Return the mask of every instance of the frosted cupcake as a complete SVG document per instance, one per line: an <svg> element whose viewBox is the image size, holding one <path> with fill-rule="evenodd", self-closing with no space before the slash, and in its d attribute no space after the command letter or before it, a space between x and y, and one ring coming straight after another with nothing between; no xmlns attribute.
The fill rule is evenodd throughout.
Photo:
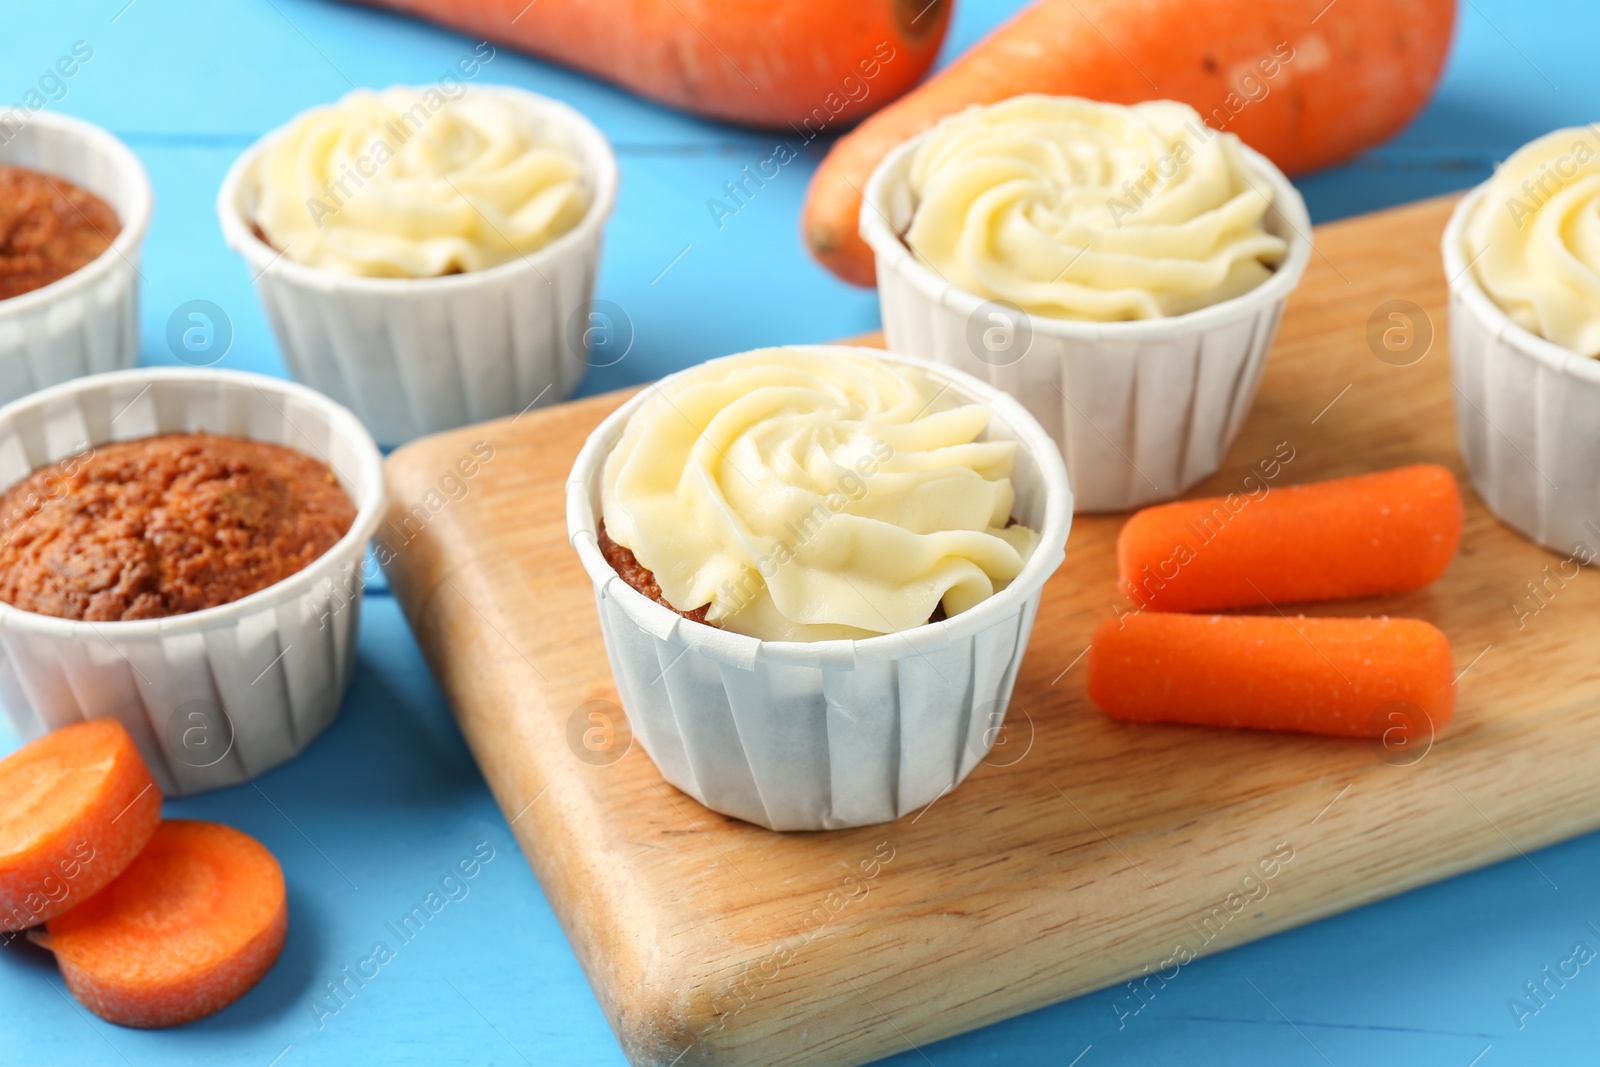
<svg viewBox="0 0 1600 1067"><path fill-rule="evenodd" d="M387 445L427 432L507 414L568 396L583 374L587 320L568 328L592 293L602 227L614 201L617 167L600 132L566 106L519 89L457 86L353 92L337 103L307 111L251 148L230 171L218 202L228 243L247 258L292 374L351 406Z"/></svg>
<svg viewBox="0 0 1600 1067"><path fill-rule="evenodd" d="M1461 447L1472 482L1487 504L1506 522L1543 545L1587 564L1600 552L1600 372L1600 133L1593 127L1557 130L1521 148L1485 183L1468 194L1455 211L1444 237L1443 254L1451 291L1451 355Z"/></svg>
<svg viewBox="0 0 1600 1067"><path fill-rule="evenodd" d="M1310 223L1299 195L1275 167L1230 135L1213 131L1186 105L1161 100L1127 107L1072 98L1029 95L960 112L891 153L867 185L861 234L875 250L885 331L891 348L932 353L1018 395L1063 446L1080 510L1116 510L1172 497L1217 469L1249 406L1285 299L1310 255Z"/></svg>
<svg viewBox="0 0 1600 1067"><path fill-rule="evenodd" d="M606 461L602 484L602 538L618 546L612 565L632 571L635 587L655 584L663 603L707 623L769 641L859 639L905 630L972 608L1011 583L1038 542L1037 532L1012 522L1015 440L979 440L991 417L982 404L957 402L917 370L868 357L771 350L716 360L669 379L634 414Z"/></svg>
<svg viewBox="0 0 1600 1067"><path fill-rule="evenodd" d="M547 139L510 98L469 92L455 100L398 87L379 92L356 90L336 104L302 113L264 147L257 163L253 224L266 241L296 263L349 276L421 279L486 270L534 254L574 228L587 211L592 194L584 188L581 161L575 153Z"/></svg>
<svg viewBox="0 0 1600 1067"><path fill-rule="evenodd" d="M1047 436L1015 401L958 372L903 356L857 349L816 347L765 350L716 360L662 380L607 419L586 444L569 483L569 529L596 590L613 670L633 729L668 780L716 810L777 829L832 828L888 820L927 803L959 782L986 753L1005 708L1044 582L1061 562L1072 498L1059 456Z"/></svg>

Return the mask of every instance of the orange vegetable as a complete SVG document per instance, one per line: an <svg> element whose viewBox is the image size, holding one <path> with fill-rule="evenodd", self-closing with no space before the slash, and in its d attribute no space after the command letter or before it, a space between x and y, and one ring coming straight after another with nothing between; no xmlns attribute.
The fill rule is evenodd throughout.
<svg viewBox="0 0 1600 1067"><path fill-rule="evenodd" d="M184 820L163 821L145 849L120 877L99 894L48 923L48 934L32 938L55 954L69 989L87 1008L108 1021L130 1027L153 1028L180 1025L215 1012L239 999L263 977L279 956L288 930L285 883L278 862L261 844L242 832L218 824Z"/></svg>
<svg viewBox="0 0 1600 1067"><path fill-rule="evenodd" d="M796 130L806 139L857 119L907 91L930 69L945 35L952 4L944 0L639 0L364 0L369 3L407 13L589 73L654 100L709 117L758 126ZM462 78L478 76L469 57L450 73ZM481 45L476 56L493 58L493 49Z"/></svg>
<svg viewBox="0 0 1600 1067"><path fill-rule="evenodd" d="M1409 729L1443 729L1454 713L1453 659L1447 639L1437 628L1423 621L1397 618L1327 618L1145 614L1105 620L1096 630L1086 659L1089 698L1107 714L1120 719L1298 731L1349 736L1383 736L1399 722Z"/></svg>
<svg viewBox="0 0 1600 1067"><path fill-rule="evenodd" d="M1265 495L1244 494L1177 502L1140 510L1124 525L1117 542L1118 569L1124 594L1147 609L1157 611L1199 611L1370 596L1419 588L1439 578L1458 549L1463 523L1463 505L1454 476L1443 466L1422 464L1323 482L1263 490Z"/></svg>
<svg viewBox="0 0 1600 1067"><path fill-rule="evenodd" d="M156 831L163 797L128 733L116 719L102 718L67 726L25 745L0 762L0 930L15 931L44 923L89 898L123 872Z"/></svg>
<svg viewBox="0 0 1600 1067"><path fill-rule="evenodd" d="M878 112L836 143L813 178L803 215L802 233L813 254L837 276L861 286L874 283L874 257L857 233L862 192L872 171L894 147L968 105L993 102L1024 93L1080 96L1119 104L1166 98L1193 105L1212 127L1235 133L1291 174L1341 161L1394 133L1422 108L1439 77L1452 32L1456 0L1191 0L1038 0L904 98Z"/></svg>

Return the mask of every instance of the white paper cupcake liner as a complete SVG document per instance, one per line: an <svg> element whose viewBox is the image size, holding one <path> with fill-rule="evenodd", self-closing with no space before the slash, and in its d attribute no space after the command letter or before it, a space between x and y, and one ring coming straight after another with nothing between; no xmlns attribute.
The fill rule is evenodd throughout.
<svg viewBox="0 0 1600 1067"><path fill-rule="evenodd" d="M667 781L712 809L777 831L834 829L888 821L919 809L957 785L987 753L1002 720L1046 582L1062 561L1072 513L1072 492L1060 455L1047 434L1016 400L956 370L897 354L855 349L873 358L919 366L957 397L987 405L993 413L988 437L1018 440L1015 517L1041 534L1041 541L1018 578L999 594L948 621L860 641L768 642L687 620L634 590L607 564L597 545L601 476L607 455L650 389L627 403L597 428L580 453L569 480L567 514L570 538L594 584L604 638L621 700L632 729Z"/></svg>
<svg viewBox="0 0 1600 1067"><path fill-rule="evenodd" d="M1062 448L1079 512L1119 511L1174 498L1218 470L1253 402L1266 358L1289 292L1297 285L1311 254L1311 224L1303 200L1288 179L1263 156L1244 148L1254 186L1272 201L1264 226L1290 244L1287 256L1268 281L1238 298L1170 319L1107 323L1068 321L1003 309L952 285L914 257L903 241L915 208L907 178L912 155L926 134L902 144L884 160L866 185L859 232L874 251L883 326L888 347L963 369L1019 398ZM1016 338L999 353L985 351L981 340L994 312L1006 317L994 321Z"/></svg>
<svg viewBox="0 0 1600 1067"><path fill-rule="evenodd" d="M1465 221L1487 190L1486 184L1469 193L1456 207L1443 238L1443 265L1450 284L1450 354L1460 446L1472 485L1491 511L1519 532L1553 551L1582 558L1600 550L1600 362L1537 336L1512 321L1480 288L1465 251Z"/></svg>
<svg viewBox="0 0 1600 1067"><path fill-rule="evenodd" d="M34 114L0 149L0 164L24 167L69 180L103 199L117 215L122 230L105 252L81 269L46 286L0 302L0 405L43 388L86 375L133 367L138 357L139 255L152 211L153 198L147 174L135 154L109 132L81 120L47 111Z"/></svg>
<svg viewBox="0 0 1600 1067"><path fill-rule="evenodd" d="M164 619L132 622L85 622L45 616L0 603L0 696L13 726L26 740L79 720L113 715L128 728L165 794L180 795L243 782L297 755L334 720L351 676L366 549L383 511L382 455L351 412L303 386L253 374L199 369L145 369L95 376L48 389L0 409L0 487L10 487L36 469L84 454L92 446L173 432L202 430L282 445L327 461L359 510L351 529L333 548L297 575L230 604Z"/></svg>
<svg viewBox="0 0 1600 1067"><path fill-rule="evenodd" d="M507 415L564 399L575 390L585 372L584 322L574 329L574 317L592 296L605 223L614 205L618 181L615 158L605 136L577 111L554 100L511 87L472 86L468 92L502 95L534 116L545 138L572 151L582 164L591 201L588 213L575 228L537 252L488 270L426 279L362 278L297 264L260 240L253 231L252 210L257 159L278 130L254 144L232 166L219 193L218 210L226 242L246 260L291 375L353 409L383 446L397 445L418 436Z"/></svg>

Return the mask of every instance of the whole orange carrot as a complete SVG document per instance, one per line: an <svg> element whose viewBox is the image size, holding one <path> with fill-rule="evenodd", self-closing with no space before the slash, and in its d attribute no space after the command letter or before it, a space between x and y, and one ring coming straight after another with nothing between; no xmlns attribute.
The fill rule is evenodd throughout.
<svg viewBox="0 0 1600 1067"><path fill-rule="evenodd" d="M411 14L587 72L660 102L722 120L795 131L808 138L859 119L913 87L932 65L944 37L953 4L946 0L617 0L363 0L368 3ZM462 75L475 76L478 68L463 66Z"/></svg>
<svg viewBox="0 0 1600 1067"><path fill-rule="evenodd" d="M1093 637L1086 661L1089 698L1106 713L1120 719L1297 731L1348 736L1384 736L1398 721L1415 728L1443 729L1455 712L1453 659L1447 639L1437 628L1420 620L1393 618L1330 618L1132 614L1102 622Z"/></svg>
<svg viewBox="0 0 1600 1067"><path fill-rule="evenodd" d="M1165 98L1193 105L1213 128L1233 132L1291 174L1342 160L1394 133L1422 108L1442 69L1454 22L1455 0L1120 0L1038 0L904 98L881 110L837 143L812 179L801 227L813 255L838 276L861 286L874 283L874 257L857 232L866 179L892 148L968 105L993 102L1024 93L1080 96L1117 104Z"/></svg>
<svg viewBox="0 0 1600 1067"><path fill-rule="evenodd" d="M1124 593L1146 609L1157 611L1202 611L1359 597L1404 591L1429 584L1442 574L1459 546L1464 511L1456 480L1444 466L1422 464L1330 481L1263 490L1264 495L1237 494L1165 504L1141 510L1124 525L1117 542L1118 569Z"/></svg>

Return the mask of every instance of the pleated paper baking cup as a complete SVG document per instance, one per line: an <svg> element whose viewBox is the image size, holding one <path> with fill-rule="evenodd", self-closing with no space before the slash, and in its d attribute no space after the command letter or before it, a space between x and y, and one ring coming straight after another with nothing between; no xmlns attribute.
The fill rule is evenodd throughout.
<svg viewBox="0 0 1600 1067"><path fill-rule="evenodd" d="M122 229L106 251L78 271L40 288L0 302L0 405L73 378L135 366L138 355L139 256L154 202L147 174L135 154L107 131L86 122L44 110L33 115L0 146L0 165L23 167L66 179L103 199L116 214Z"/></svg>
<svg viewBox="0 0 1600 1067"><path fill-rule="evenodd" d="M9 487L41 467L80 461L96 446L174 432L203 431L286 446L327 462L359 510L351 529L328 553L285 580L227 605L151 621L87 622L41 615L0 603L0 696L14 729L26 740L81 720L111 715L127 726L165 794L181 795L243 782L297 755L335 719L352 671L366 547L383 511L381 456L367 431L349 411L303 386L253 374L195 369L145 369L95 376L49 389L0 409L0 486Z"/></svg>
<svg viewBox="0 0 1600 1067"><path fill-rule="evenodd" d="M490 269L429 279L360 278L298 264L258 237L252 222L258 159L277 131L253 145L230 169L219 194L218 211L226 241L245 259L291 375L354 410L383 446L396 445L422 435L503 416L564 399L576 389L586 368L591 324L584 309L591 303L605 223L614 207L617 185L616 160L604 135L577 111L554 100L511 87L472 86L468 92L500 95L529 112L547 140L574 153L580 162L591 206L576 227L540 250Z"/></svg>
<svg viewBox="0 0 1600 1067"><path fill-rule="evenodd" d="M1060 565L1071 520L1072 492L1057 448L1018 402L959 371L895 353L844 349L921 369L958 399L985 404L993 413L987 437L1017 440L1015 518L1041 533L1041 541L1019 576L1000 593L949 620L860 641L768 642L685 619L630 587L606 562L597 545L601 477L606 457L650 389L629 401L596 429L580 453L568 482L567 513L570 538L595 586L602 631L622 704L634 733L667 781L715 811L775 830L823 830L882 823L924 807L961 782L988 752L1001 726L1046 580Z"/></svg>
<svg viewBox="0 0 1600 1067"><path fill-rule="evenodd" d="M1266 282L1240 297L1173 318L1111 323L1080 322L1033 315L957 288L915 258L903 241L916 207L908 182L911 158L926 134L901 145L884 160L866 185L859 232L874 251L883 326L888 347L960 368L1019 398L1062 448L1079 512L1119 511L1174 498L1218 470L1251 407L1288 294L1297 285L1311 254L1311 224L1303 200L1288 179L1265 158L1245 147L1253 185L1271 201L1264 228L1288 241L1288 255Z"/></svg>
<svg viewBox="0 0 1600 1067"><path fill-rule="evenodd" d="M1485 294L1470 267L1464 244L1466 220L1488 188L1482 185L1459 202L1443 238L1443 260L1450 287L1450 354L1460 446L1472 485L1491 511L1523 535L1560 554L1586 560L1600 549L1600 362L1544 339L1515 323Z"/></svg>

